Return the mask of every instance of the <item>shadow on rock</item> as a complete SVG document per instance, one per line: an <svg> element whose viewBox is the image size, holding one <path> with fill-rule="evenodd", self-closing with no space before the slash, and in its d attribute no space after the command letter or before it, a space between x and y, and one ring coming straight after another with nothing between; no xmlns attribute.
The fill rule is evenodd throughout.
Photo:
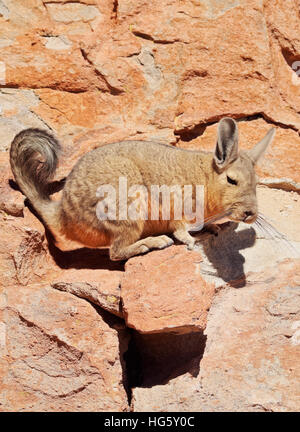
<svg viewBox="0 0 300 432"><path fill-rule="evenodd" d="M187 334L182 334L160 333L145 335L132 330L132 336L129 345L129 349L125 356L125 360L127 365L128 377L131 387L151 387L155 385L161 385L178 376L189 373L194 377L198 375L200 368L200 363L202 359L206 342L206 337L202 332L198 332Z"/></svg>
<svg viewBox="0 0 300 432"><path fill-rule="evenodd" d="M117 262L111 261L109 257L108 250L104 249L96 249L82 248L70 251L62 251L55 246L52 235L47 229L46 236L48 241L48 245L49 251L55 262L60 268L65 269L90 269L92 270L97 269L99 270L104 269L114 271L112 270L124 271L124 262Z"/></svg>
<svg viewBox="0 0 300 432"><path fill-rule="evenodd" d="M251 227L237 231L238 224L232 223L224 224L224 226L217 236L211 235L198 236L198 242L205 256L211 265L212 269L201 268L201 273L213 276L217 276L233 287L239 288L246 285L246 277L244 271L244 266L245 258L240 252L241 250L254 246L256 239L256 231Z"/></svg>

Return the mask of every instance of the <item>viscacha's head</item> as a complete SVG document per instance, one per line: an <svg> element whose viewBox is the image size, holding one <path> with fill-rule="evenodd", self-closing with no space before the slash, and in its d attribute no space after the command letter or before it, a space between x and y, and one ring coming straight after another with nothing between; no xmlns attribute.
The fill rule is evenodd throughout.
<svg viewBox="0 0 300 432"><path fill-rule="evenodd" d="M238 127L236 122L230 118L224 118L218 123L217 142L213 159L214 181L214 188L218 197L221 202L221 207L226 213L227 218L232 221L239 222L252 223L256 220L258 212L257 207L256 188L257 180L255 170L255 165L259 159L264 153L271 142L275 134L275 128L272 128L261 141L254 146L251 150L239 152L238 145Z"/></svg>

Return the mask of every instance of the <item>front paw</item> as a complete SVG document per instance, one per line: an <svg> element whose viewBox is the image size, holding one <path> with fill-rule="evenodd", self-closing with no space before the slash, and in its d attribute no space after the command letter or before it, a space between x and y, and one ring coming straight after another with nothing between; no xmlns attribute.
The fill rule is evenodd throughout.
<svg viewBox="0 0 300 432"><path fill-rule="evenodd" d="M193 239L188 242L186 244L188 250L193 250L195 243L195 239Z"/></svg>

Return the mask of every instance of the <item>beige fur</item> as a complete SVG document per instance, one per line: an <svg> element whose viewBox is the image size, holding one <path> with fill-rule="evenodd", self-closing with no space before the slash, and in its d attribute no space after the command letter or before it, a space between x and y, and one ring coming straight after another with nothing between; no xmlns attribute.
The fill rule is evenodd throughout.
<svg viewBox="0 0 300 432"><path fill-rule="evenodd" d="M28 129L17 135L11 144L11 166L17 183L39 213L57 240L64 238L92 248L109 247L111 260L122 260L155 248L163 248L173 243L172 239L165 234L170 234L192 249L195 239L188 233L189 225L186 220L154 220L112 220L100 221L96 215L96 207L99 200L95 194L99 185L110 184L118 188L119 177L127 177L128 187L136 184L145 186L149 191L151 185L205 185L205 202L204 213L205 219L216 223L228 220L251 223L255 221L257 214L255 163L264 152L274 136L274 129L268 132L265 138L250 151L238 153L238 135L236 122L228 117L219 122L216 150L214 154L197 151L190 151L158 143L138 141L126 141L103 146L89 152L78 161L66 180L61 201L52 201L46 191L48 183L56 168L59 143L47 132L36 129ZM143 204L151 210L150 201ZM211 219L216 215L216 220Z"/></svg>

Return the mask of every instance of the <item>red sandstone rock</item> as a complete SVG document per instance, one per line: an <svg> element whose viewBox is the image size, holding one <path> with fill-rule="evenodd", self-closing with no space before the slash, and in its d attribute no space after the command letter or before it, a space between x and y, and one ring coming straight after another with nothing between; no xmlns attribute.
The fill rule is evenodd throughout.
<svg viewBox="0 0 300 432"><path fill-rule="evenodd" d="M1 283L4 287L8 285L23 286L33 283L41 283L45 279L53 277L61 271L56 265L53 258L49 252L43 225L29 212L28 208L24 208L24 218L15 218L2 213L0 219L1 240L0 247L1 277Z"/></svg>
<svg viewBox="0 0 300 432"><path fill-rule="evenodd" d="M123 313L120 307L120 284L122 273L121 271L99 270L65 270L58 279L52 282L52 287L62 291L68 292L77 296L83 298L120 317L122 317Z"/></svg>
<svg viewBox="0 0 300 432"><path fill-rule="evenodd" d="M207 316L215 291L214 285L206 282L200 274L200 263L202 259L200 253L187 251L186 246L173 246L161 251L155 251L143 256L131 258L126 264L126 271L121 284L121 295L126 324L142 333L156 333L161 332L184 333L205 330Z"/></svg>
<svg viewBox="0 0 300 432"><path fill-rule="evenodd" d="M54 129L63 141L68 168L72 167L78 157L95 146L114 141L131 138L154 139L169 143L176 143L175 133L184 138L187 131L194 130L197 138L197 126L213 122L226 115L245 119L245 137L248 142L256 137L256 125L246 121L249 116L260 114L271 123L278 123L277 153L269 163L265 163L262 172L265 177L289 178L297 182L297 171L291 162L299 146L299 76L293 67L300 38L296 7L291 0L274 5L270 2L263 6L255 0L248 1L242 0L219 3L211 0L196 4L189 2L150 3L121 1L117 4L112 0L101 2L93 1L76 3L52 2L37 7L33 1L6 7L1 19L0 44L1 60L5 67L0 78L6 87L17 87L16 91L3 88L0 92L0 103L3 117L0 122L4 129L1 145L7 149L14 134L23 128L37 125ZM286 154L286 142L289 148L287 163L281 166L277 160ZM259 130L267 128L261 119Z"/></svg>
<svg viewBox="0 0 300 432"><path fill-rule="evenodd" d="M3 211L6 215L19 216L23 216L24 201L24 197L20 192L13 189L11 181L12 179L12 174L9 167L9 161L8 156L6 152L0 152L0 211Z"/></svg>
<svg viewBox="0 0 300 432"><path fill-rule="evenodd" d="M107 259L100 254L94 255L88 251L81 255L76 252L66 253L56 251L47 242L44 227L26 206L21 217L15 217L1 211L0 230L1 234L0 257L1 282L0 287L0 411L126 411L128 407L126 391L127 382L124 373L123 355L127 348L128 337L123 323L116 317L67 292L61 292L48 286L52 283L59 288L92 300L118 315L120 271L112 266L111 270L82 270L88 263L93 268L93 260L105 266ZM87 286L91 288L91 292L86 293ZM12 190L12 194L22 194ZM85 282L80 284L81 277ZM68 270L68 266L76 268Z"/></svg>
<svg viewBox="0 0 300 432"><path fill-rule="evenodd" d="M152 387L133 389L133 411L188 411L298 411L300 394L296 384L299 380L300 374L298 358L300 353L299 345L300 295L299 285L300 281L299 263L288 261L277 267L261 273L259 282L254 280L248 286L241 289L226 288L216 298L209 314L208 323L205 333L207 338L204 354L201 359L203 348L198 340L198 356L194 345L194 359L185 370L170 370L168 380ZM178 366L185 364L179 361ZM155 366L155 358L152 361Z"/></svg>
<svg viewBox="0 0 300 432"><path fill-rule="evenodd" d="M2 288L0 293L1 303L0 313L1 319L0 332L1 336L0 379L0 411L126 411L128 406L122 375L123 355L127 347L127 336L123 325L117 319L96 311L89 303L70 294L60 292L50 287L39 285L32 285L22 289L18 287Z"/></svg>

